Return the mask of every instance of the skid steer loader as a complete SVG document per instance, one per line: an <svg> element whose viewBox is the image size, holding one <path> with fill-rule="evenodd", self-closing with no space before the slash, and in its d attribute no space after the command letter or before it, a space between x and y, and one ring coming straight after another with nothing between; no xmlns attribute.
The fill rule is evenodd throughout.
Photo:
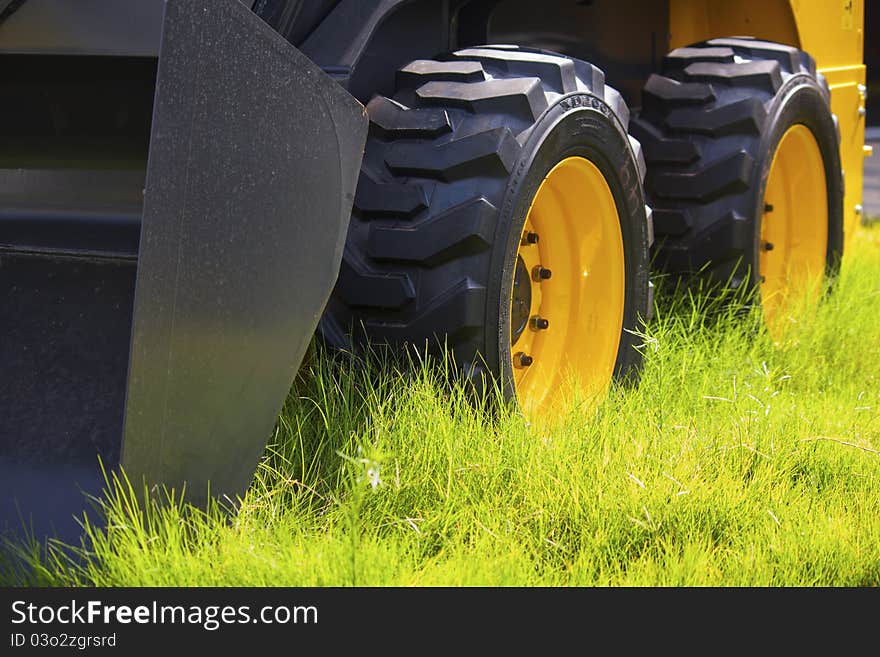
<svg viewBox="0 0 880 657"><path fill-rule="evenodd" d="M209 494L234 498L246 489L310 339L315 334L332 347L359 349L369 343L449 348L463 380L495 380L527 414L552 413L557 389L571 377L590 390L636 375L641 361L634 334L651 310L650 263L673 276L708 276L756 291L769 326L785 311L785 300L835 272L859 215L864 134L863 0L544 0L381 0L0 0L0 495L2 532L25 526L39 536L67 532L87 493L100 494L103 469L123 468L131 479L186 489L196 503Z"/></svg>

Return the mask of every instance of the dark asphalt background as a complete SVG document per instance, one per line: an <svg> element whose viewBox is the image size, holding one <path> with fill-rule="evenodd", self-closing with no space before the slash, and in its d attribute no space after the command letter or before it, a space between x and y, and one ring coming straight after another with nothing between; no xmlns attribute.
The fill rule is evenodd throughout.
<svg viewBox="0 0 880 657"><path fill-rule="evenodd" d="M867 0L865 4L865 27L864 56L867 67L867 96L866 100L867 114L866 143L874 147L874 156L865 159L863 201L866 220L880 220L880 3L876 0Z"/></svg>

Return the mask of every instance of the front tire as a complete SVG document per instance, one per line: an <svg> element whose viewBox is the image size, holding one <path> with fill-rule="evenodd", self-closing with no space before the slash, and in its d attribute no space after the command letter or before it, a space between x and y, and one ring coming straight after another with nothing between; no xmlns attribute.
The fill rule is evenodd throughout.
<svg viewBox="0 0 880 657"><path fill-rule="evenodd" d="M605 85L603 73L587 63L554 54L507 47L487 46L458 51L441 60L418 60L399 70L394 98L375 96L367 106L371 127L339 280L319 328L326 341L338 347L376 343L450 348L463 376L473 380L488 376L500 380L506 396L532 415L547 410L567 379L573 377L593 390L637 373L641 360L634 334L649 311L648 253L651 239L650 211L645 206L642 186L644 163L638 142L627 135L628 111L618 92Z"/></svg>

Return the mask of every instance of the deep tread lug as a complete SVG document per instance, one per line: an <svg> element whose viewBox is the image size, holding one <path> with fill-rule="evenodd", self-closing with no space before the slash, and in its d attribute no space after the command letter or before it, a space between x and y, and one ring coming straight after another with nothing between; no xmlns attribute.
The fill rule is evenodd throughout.
<svg viewBox="0 0 880 657"><path fill-rule="evenodd" d="M476 60L486 64L497 66L510 73L539 77L554 90L563 94L577 91L577 82L575 71L574 62L569 58L522 51L501 50L484 48L470 48L455 52L455 57Z"/></svg>
<svg viewBox="0 0 880 657"><path fill-rule="evenodd" d="M671 110L665 119L666 127L675 132L688 132L718 137L734 134L747 134L760 135L767 115L766 109L760 99L752 97L707 110L692 108L683 108Z"/></svg>
<svg viewBox="0 0 880 657"><path fill-rule="evenodd" d="M628 137L638 168L640 181L644 182L647 170L647 169L642 147L639 141L633 136Z"/></svg>
<svg viewBox="0 0 880 657"><path fill-rule="evenodd" d="M369 320L364 323L370 330L371 334L380 340L386 340L398 343L405 341L419 346L436 341L446 340L451 345L469 337L481 330L486 298L486 288L470 278L465 278L434 298L427 306L412 318L405 322L374 320Z"/></svg>
<svg viewBox="0 0 880 657"><path fill-rule="evenodd" d="M720 264L735 260L739 254L750 248L752 236L750 223L741 215L733 211L729 211L712 223L709 228L700 232L691 239L686 249L674 244L670 246L664 256L667 261L666 265L679 269L696 271L711 263Z"/></svg>
<svg viewBox="0 0 880 657"><path fill-rule="evenodd" d="M482 65L475 61L451 61L415 60L397 72L398 87L402 89L409 88L415 88L432 81L444 81L465 83L482 81L486 79Z"/></svg>
<svg viewBox="0 0 880 657"><path fill-rule="evenodd" d="M416 138L433 138L449 132L453 129L447 111L437 108L418 108L412 109L406 108L394 101L383 96L374 96L366 107L371 122L370 127L370 134L386 139L411 137Z"/></svg>
<svg viewBox="0 0 880 657"><path fill-rule="evenodd" d="M430 82L418 88L416 93L423 105L445 105L464 108L472 112L491 113L504 113L532 123L547 109L548 105L540 80L536 78L516 78L512 79L499 79L467 84L454 82Z"/></svg>
<svg viewBox="0 0 880 657"><path fill-rule="evenodd" d="M374 259L404 262L412 262L431 267L438 265L453 259L484 251L490 247L498 210L484 198L477 198L453 207L417 225L403 227L371 225L368 243L368 254Z"/></svg>
<svg viewBox="0 0 880 657"><path fill-rule="evenodd" d="M416 176L436 179L449 182L472 176L505 176L509 174L519 153L520 146L508 128L495 128L485 132L426 148L424 144L399 142L392 145L386 150L385 160L388 167L395 175Z"/></svg>
<svg viewBox="0 0 880 657"><path fill-rule="evenodd" d="M801 51L794 47L782 44L764 41L732 38L720 38L708 41L706 45L716 47L720 46L731 48L737 54L751 58L758 57L778 61L784 70L789 73L793 73L799 70L801 63Z"/></svg>
<svg viewBox="0 0 880 657"><path fill-rule="evenodd" d="M653 165L662 164L670 164L687 165L696 161L701 157L699 146L693 141L682 138L673 138L663 136L662 132L643 119L637 118L631 122L630 129L634 137L639 140L642 146L645 159Z"/></svg>
<svg viewBox="0 0 880 657"><path fill-rule="evenodd" d="M693 172L662 172L653 177L656 194L660 197L668 199L689 200L706 203L716 199L726 194L745 191L748 187L754 162L753 158L743 150L720 160L712 162Z"/></svg>
<svg viewBox="0 0 880 657"><path fill-rule="evenodd" d="M782 85L782 78L780 66L777 61L763 61L759 60L743 63L724 64L698 63L691 64L683 70L685 78L692 81L710 81L714 83L722 82L732 86L747 87L752 86L774 95Z"/></svg>
<svg viewBox="0 0 880 657"><path fill-rule="evenodd" d="M703 105L716 99L711 85L703 83L685 83L663 76L652 74L647 81L643 90L643 104L644 108L655 107L671 107L691 105Z"/></svg>
<svg viewBox="0 0 880 657"><path fill-rule="evenodd" d="M692 228L692 223L688 211L684 209L665 209L653 208L652 216L656 235L673 236L678 236L686 233Z"/></svg>
<svg viewBox="0 0 880 657"><path fill-rule="evenodd" d="M588 91L601 98L605 98L605 74L601 69L586 62L578 60L575 63L575 69L578 79L582 81Z"/></svg>
<svg viewBox="0 0 880 657"><path fill-rule="evenodd" d="M685 47L676 49L667 54L664 60L664 71L669 70L679 70L691 64L701 62L724 63L734 63L734 52L731 48L721 47L712 48L708 47L697 48L693 47Z"/></svg>
<svg viewBox="0 0 880 657"><path fill-rule="evenodd" d="M414 300L416 295L414 286L408 274L404 273L372 272L350 251L346 251L341 262L339 281L336 291L349 306L398 309Z"/></svg>
<svg viewBox="0 0 880 657"><path fill-rule="evenodd" d="M615 88L604 86L604 97L605 101L620 120L625 129L629 124L630 114L629 110L621 94Z"/></svg>
<svg viewBox="0 0 880 657"><path fill-rule="evenodd" d="M427 207L427 201L425 191L422 185L404 184L396 182L377 183L368 175L362 174L358 182L354 202L354 208L366 217L396 217L409 218L416 215Z"/></svg>

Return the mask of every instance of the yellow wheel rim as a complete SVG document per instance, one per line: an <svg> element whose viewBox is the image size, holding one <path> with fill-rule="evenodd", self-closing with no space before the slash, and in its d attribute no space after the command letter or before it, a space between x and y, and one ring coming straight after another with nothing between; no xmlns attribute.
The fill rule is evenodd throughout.
<svg viewBox="0 0 880 657"><path fill-rule="evenodd" d="M789 128L782 137L772 161L765 193L761 223L759 251L759 268L761 276L761 300L766 323L772 335L778 338L784 328L788 311L803 303L818 300L825 271L828 240L828 208L824 164L816 139L807 127L799 124Z"/></svg>
<svg viewBox="0 0 880 657"><path fill-rule="evenodd" d="M549 408L559 392L573 380L590 394L605 391L612 379L620 342L624 311L625 279L623 240L615 201L605 177L594 164L581 157L569 157L558 163L546 176L532 201L522 233L514 275L511 304L511 353L515 391L521 408L529 415L541 414Z"/></svg>

